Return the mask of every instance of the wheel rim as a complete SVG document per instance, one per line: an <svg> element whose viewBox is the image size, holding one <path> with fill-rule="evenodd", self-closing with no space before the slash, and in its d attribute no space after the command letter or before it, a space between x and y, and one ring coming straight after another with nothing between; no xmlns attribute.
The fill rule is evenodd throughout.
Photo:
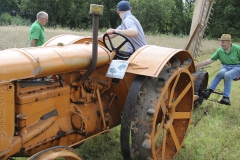
<svg viewBox="0 0 240 160"><path fill-rule="evenodd" d="M44 150L35 154L28 159L29 160L44 160L42 159L50 160L54 160L59 158L67 160L82 160L79 155L78 152L77 152L73 149L69 147L65 146L55 146L57 147L52 147Z"/></svg>
<svg viewBox="0 0 240 160"><path fill-rule="evenodd" d="M163 95L170 91L169 98L165 102L164 98L160 98L159 101L160 104L157 105L157 109L160 113L154 115L153 126L156 126L152 133L153 138L152 141L152 148L157 148L152 150L154 155L160 159L171 159L176 156L180 149L183 144L183 141L186 135L190 120L192 112L193 100L193 84L191 80L191 74L186 70L181 69L175 73L166 85L166 86L162 92ZM157 143L157 141L161 136L162 131L162 143ZM179 80L186 76L185 83ZM160 116L162 117L160 124L158 119L156 118ZM175 81L174 85L170 88L172 81ZM178 81L178 83L175 82Z"/></svg>
<svg viewBox="0 0 240 160"><path fill-rule="evenodd" d="M138 159L171 159L175 157L183 145L183 141L186 135L190 122L192 111L194 99L194 88L193 79L191 74L188 70L188 68L180 67L173 68L175 67L166 66L162 71L158 79L155 78L146 80L140 92L146 93L138 97L144 100L142 103L135 106L135 112L133 116L132 123L133 123L131 131L132 133L132 144L133 154L132 156Z"/></svg>

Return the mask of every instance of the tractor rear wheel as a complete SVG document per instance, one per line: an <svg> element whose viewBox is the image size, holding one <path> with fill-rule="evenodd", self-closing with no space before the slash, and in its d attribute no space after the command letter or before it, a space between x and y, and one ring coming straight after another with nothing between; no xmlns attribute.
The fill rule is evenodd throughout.
<svg viewBox="0 0 240 160"><path fill-rule="evenodd" d="M124 108L121 127L121 146L124 159L132 159L130 158L139 159L153 160L173 159L184 145L183 141L184 141L187 131L191 121L191 117L194 103L194 79L187 66L180 65L179 61L177 59L170 65L166 65L162 70L158 78L146 78L138 83L142 82L137 92L135 87L131 88L129 94L131 90L135 90L134 93L138 97L133 101L135 102L134 107L131 111L132 117L126 116L127 109ZM129 128L124 123L128 122L131 121L131 124ZM127 140L127 136L131 133L131 140ZM135 97L132 95L128 96L127 101L128 103L128 98ZM128 145L132 148L127 151Z"/></svg>

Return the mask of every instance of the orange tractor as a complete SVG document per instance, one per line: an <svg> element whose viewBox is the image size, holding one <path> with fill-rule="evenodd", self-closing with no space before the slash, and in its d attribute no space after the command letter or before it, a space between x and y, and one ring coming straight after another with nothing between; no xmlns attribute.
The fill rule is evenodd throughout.
<svg viewBox="0 0 240 160"><path fill-rule="evenodd" d="M77 152L73 149L80 146L84 141L101 134L108 132L112 128L121 124L121 130L120 137L122 154L124 159L128 160L132 158L143 159L171 159L177 156L184 142L191 120L194 104L203 102L198 95L199 90L207 88L208 74L204 72L197 72L194 63L199 44L205 29L213 1L207 0L203 1L196 1L196 5L190 39L185 49L166 48L152 45L147 45L135 51L128 60L115 60L123 44L129 42L126 36L119 47L110 46L104 41L97 41L98 21L103 9L102 5L90 5L90 12L93 16L93 37L84 37L72 35L61 35L48 40L42 47L23 48L19 49L15 48L0 51L0 159L6 160L11 157L30 157L29 160L56 159L62 157L77 160L81 159Z"/></svg>

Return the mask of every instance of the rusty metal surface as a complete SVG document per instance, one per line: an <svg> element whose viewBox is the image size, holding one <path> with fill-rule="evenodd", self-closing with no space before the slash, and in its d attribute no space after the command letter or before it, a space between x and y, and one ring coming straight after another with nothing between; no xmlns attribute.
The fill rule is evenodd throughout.
<svg viewBox="0 0 240 160"><path fill-rule="evenodd" d="M132 143L132 157L139 159L173 159L178 153L183 145L183 141L186 135L190 122L194 98L194 91L193 78L187 67L170 65L163 68L158 78L151 78L147 79L139 92L138 102L134 108L134 112L131 123ZM180 63L172 63L176 65Z"/></svg>
<svg viewBox="0 0 240 160"><path fill-rule="evenodd" d="M7 156L17 152L20 148L24 148L24 152L16 154L22 156L28 156L40 151L43 149L56 145L72 145L77 142L87 140L87 137L92 137L109 130L108 128L104 131L103 119L107 122L108 127L113 127L120 123L121 111L113 105L115 103L110 104L111 97L108 95L104 95L101 98L101 103L95 99L87 98L87 104L78 104L70 103L70 90L68 85L64 85L63 87L57 86L53 82L52 86L47 85L45 86L33 86L21 88L19 84L15 92L19 94L18 101L18 105L16 105L16 110L15 114L20 115L29 115L25 118L22 119L26 122L21 122L21 128L18 134L22 136L24 131L24 137L21 144L21 137L15 136L13 144L14 148ZM56 119L54 123L51 123L51 129L39 129L47 124L43 125L37 123L44 115L44 119L49 120L53 114L51 114L53 109L57 110L58 114L54 114ZM30 136L35 135L33 131L40 131L38 136ZM82 96L95 97L91 94L87 93ZM104 112L104 116L100 114L101 107ZM34 129L25 133L28 127ZM88 88L94 87L94 84L90 84ZM120 96L118 100L123 100ZM97 74L92 77L93 79ZM105 116L104 119L101 117Z"/></svg>

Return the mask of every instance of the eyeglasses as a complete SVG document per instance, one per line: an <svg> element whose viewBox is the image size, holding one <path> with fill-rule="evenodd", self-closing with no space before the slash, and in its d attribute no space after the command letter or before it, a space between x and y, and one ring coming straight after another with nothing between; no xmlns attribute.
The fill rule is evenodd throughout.
<svg viewBox="0 0 240 160"><path fill-rule="evenodd" d="M43 20L44 18L47 22L48 20L48 19L43 17Z"/></svg>

